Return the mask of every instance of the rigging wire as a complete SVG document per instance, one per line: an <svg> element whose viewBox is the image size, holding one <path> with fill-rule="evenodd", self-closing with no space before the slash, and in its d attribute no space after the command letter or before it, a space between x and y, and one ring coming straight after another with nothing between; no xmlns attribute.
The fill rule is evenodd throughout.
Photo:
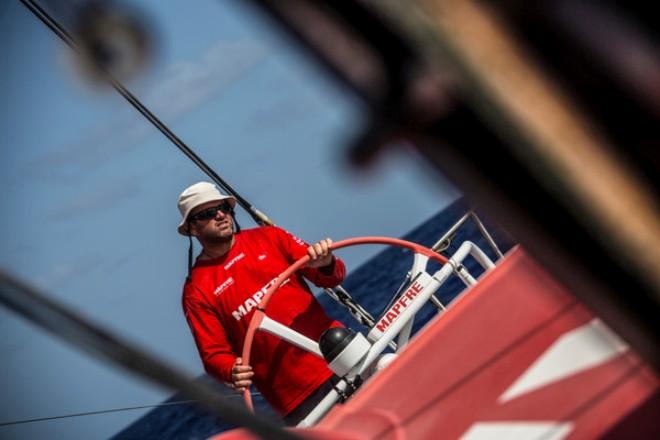
<svg viewBox="0 0 660 440"><path fill-rule="evenodd" d="M234 196L239 204L248 212L256 223L262 226L275 224L272 220L265 214L252 205L238 193L212 169L189 147L159 119L118 80L105 70L98 66L99 70L116 91L122 95L134 108L146 118L174 144L182 152L226 192ZM361 324L368 328L372 328L375 323L375 319L370 313L354 300L350 294L340 285L333 289L325 288L325 292L342 306ZM79 53L79 49L74 39L58 21L33 0L20 0L24 5L73 50Z"/></svg>
<svg viewBox="0 0 660 440"><path fill-rule="evenodd" d="M251 204L239 194L211 168L188 146L118 80L100 66L96 66L113 88L127 100L133 107L156 127L162 133L184 154L227 193L235 197L237 201L251 216L258 225L272 225L273 221L266 215ZM63 41L76 52L80 53L78 45L74 39L57 20L33 0L20 0L25 6Z"/></svg>
<svg viewBox="0 0 660 440"><path fill-rule="evenodd" d="M36 418L27 419L5 422L0 422L0 427L46 421L61 419L73 418L85 416L96 415L119 412L143 409L164 407L168 406L181 405L196 403L196 400L177 400L179 401L163 402L159 404L154 404L116 408L102 410L92 411L62 415ZM234 395L226 396L227 399L237 398L242 398L242 395ZM254 391L251 395L256 396L260 394Z"/></svg>
<svg viewBox="0 0 660 440"><path fill-rule="evenodd" d="M8 422L0 422L0 427L10 426L30 423L54 420L72 418L84 416L96 415L110 413L134 410L161 407L194 403L194 400L184 400L186 401L167 402L159 404L136 406L93 411L46 417L26 419Z"/></svg>

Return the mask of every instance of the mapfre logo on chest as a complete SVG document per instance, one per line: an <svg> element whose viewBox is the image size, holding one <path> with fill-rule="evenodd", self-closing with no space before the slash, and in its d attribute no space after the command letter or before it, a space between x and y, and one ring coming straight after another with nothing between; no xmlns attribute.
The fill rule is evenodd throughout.
<svg viewBox="0 0 660 440"><path fill-rule="evenodd" d="M230 277L223 282L214 290L213 294L216 296L220 295L224 290L233 284L234 284L234 280L233 277Z"/></svg>
<svg viewBox="0 0 660 440"><path fill-rule="evenodd" d="M245 255L242 251L241 253L234 257L230 260L224 265L224 270L228 270L230 268L236 263L241 260L245 257Z"/></svg>

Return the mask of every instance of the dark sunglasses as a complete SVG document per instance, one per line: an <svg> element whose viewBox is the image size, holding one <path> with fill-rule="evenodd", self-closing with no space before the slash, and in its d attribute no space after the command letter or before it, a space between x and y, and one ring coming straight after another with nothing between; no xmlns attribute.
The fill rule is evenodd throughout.
<svg viewBox="0 0 660 440"><path fill-rule="evenodd" d="M216 206L208 208L193 215L189 216L189 221L203 221L212 219L216 217L218 211L219 211L226 215L232 212L232 208L230 204L226 202L224 202Z"/></svg>

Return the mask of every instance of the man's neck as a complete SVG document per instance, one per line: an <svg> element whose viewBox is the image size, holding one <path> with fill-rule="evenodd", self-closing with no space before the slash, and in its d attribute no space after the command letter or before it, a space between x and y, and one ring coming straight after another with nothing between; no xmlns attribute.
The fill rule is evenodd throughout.
<svg viewBox="0 0 660 440"><path fill-rule="evenodd" d="M223 256L228 253L231 249L235 241L235 236L232 235L231 239L227 242L210 244L208 243L204 245L201 253L199 258L203 260L211 259L215 259Z"/></svg>

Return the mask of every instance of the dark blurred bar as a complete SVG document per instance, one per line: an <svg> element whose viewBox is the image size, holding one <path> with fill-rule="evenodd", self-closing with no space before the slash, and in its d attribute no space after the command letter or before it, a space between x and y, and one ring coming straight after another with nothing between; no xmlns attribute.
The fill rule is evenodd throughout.
<svg viewBox="0 0 660 440"><path fill-rule="evenodd" d="M373 118L371 124L349 149L351 161L366 167L379 151L402 139L413 145L472 200L503 226L567 287L636 349L656 370L660 365L660 224L658 196L659 95L658 20L649 4L641 2L548 1L498 0L488 2L446 0L406 2L372 1L332 2L253 0L253 4L269 15L336 78L361 98ZM341 36L334 45L333 33Z"/></svg>

